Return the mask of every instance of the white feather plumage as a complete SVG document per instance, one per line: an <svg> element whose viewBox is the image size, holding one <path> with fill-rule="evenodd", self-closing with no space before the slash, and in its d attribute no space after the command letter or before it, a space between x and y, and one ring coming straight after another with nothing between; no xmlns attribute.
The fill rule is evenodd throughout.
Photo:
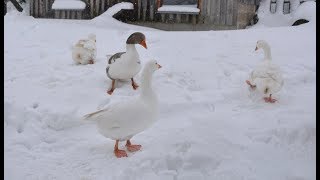
<svg viewBox="0 0 320 180"><path fill-rule="evenodd" d="M96 58L96 52L97 54L96 45L96 39L95 35L89 35L89 38L80 40L73 46L72 51L72 57L76 64L93 64Z"/></svg>

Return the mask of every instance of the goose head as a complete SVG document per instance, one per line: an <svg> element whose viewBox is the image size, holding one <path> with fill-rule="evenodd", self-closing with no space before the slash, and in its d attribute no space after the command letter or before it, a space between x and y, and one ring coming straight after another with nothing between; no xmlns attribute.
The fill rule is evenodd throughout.
<svg viewBox="0 0 320 180"><path fill-rule="evenodd" d="M154 72L162 67L160 64L158 64L156 60L152 60L148 61L145 65L145 71L149 73L153 73Z"/></svg>
<svg viewBox="0 0 320 180"><path fill-rule="evenodd" d="M141 94L143 97L147 97L149 98L153 96L154 96L154 92L153 92L151 87L152 79L152 74L163 66L159 65L156 60L151 60L147 62L146 63L143 70L141 78Z"/></svg>
<svg viewBox="0 0 320 180"><path fill-rule="evenodd" d="M269 45L266 41L262 40L258 40L256 44L255 52L256 51L259 49L263 49L264 53L264 59L267 60L271 60L271 49Z"/></svg>
<svg viewBox="0 0 320 180"><path fill-rule="evenodd" d="M95 41L96 43L96 35L94 34L89 34L88 37L89 39Z"/></svg>
<svg viewBox="0 0 320 180"><path fill-rule="evenodd" d="M269 48L269 46L267 42L263 40L258 40L256 44L256 46L255 51L256 51L261 48L263 49L268 48Z"/></svg>
<svg viewBox="0 0 320 180"><path fill-rule="evenodd" d="M126 42L128 44L139 44L145 48L147 49L146 40L145 35L143 33L139 32L134 32L136 33L131 34L128 38Z"/></svg>

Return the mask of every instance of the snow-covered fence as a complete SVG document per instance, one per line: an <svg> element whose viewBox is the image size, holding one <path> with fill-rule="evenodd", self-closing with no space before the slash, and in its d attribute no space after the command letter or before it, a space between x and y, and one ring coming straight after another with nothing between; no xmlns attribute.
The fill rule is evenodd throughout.
<svg viewBox="0 0 320 180"><path fill-rule="evenodd" d="M183 30L192 28L201 30L208 29L234 29L243 28L251 21L255 14L256 8L259 4L260 0L59 0L61 1L82 1L87 4L85 9L52 9L53 2L58 0L30 0L31 5L30 14L35 17L51 18L80 19L91 19L105 12L110 7L121 2L131 2L134 6L133 10L120 11L124 15L117 15L117 17L131 17L127 18L131 23L149 26L162 29L179 30Z"/></svg>
<svg viewBox="0 0 320 180"><path fill-rule="evenodd" d="M133 3L135 4L136 18L139 24L145 24L153 27L172 30L178 29L183 30L186 28L199 29L234 29L243 28L251 21L255 14L256 9L260 2L260 0L171 0L137 0ZM175 6L173 1L177 2Z"/></svg>
<svg viewBox="0 0 320 180"><path fill-rule="evenodd" d="M80 8L76 5L72 8L62 7L61 6L55 9L51 7L53 5L55 1L60 1L58 0L30 0L30 15L37 18L48 18L69 19L91 19L101 14L107 10L110 7L120 2L130 2L130 0L72 0L75 1L80 1L86 4L86 6L84 9ZM64 3L71 0L60 0Z"/></svg>

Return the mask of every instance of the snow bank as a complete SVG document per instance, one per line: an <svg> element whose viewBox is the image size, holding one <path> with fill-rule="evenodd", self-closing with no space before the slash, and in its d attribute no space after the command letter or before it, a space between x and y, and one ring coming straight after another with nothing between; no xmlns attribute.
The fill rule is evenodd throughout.
<svg viewBox="0 0 320 180"><path fill-rule="evenodd" d="M111 7L108 8L107 11L89 21L88 23L92 25L92 26L110 29L119 29L119 32L123 31L127 31L127 30L133 33L133 29L137 30L146 31L144 30L153 31L159 31L159 30L151 28L147 28L147 27L133 25L121 22L112 17L114 15L123 9L125 9L130 10L134 8L132 3L126 2L122 2L116 4Z"/></svg>
<svg viewBox="0 0 320 180"><path fill-rule="evenodd" d="M164 5L162 6L156 11L161 12L182 12L199 13L200 11L201 10L197 8L197 5Z"/></svg>
<svg viewBox="0 0 320 180"><path fill-rule="evenodd" d="M134 27L134 26L123 23L111 17L123 9L132 9L134 8L132 3L126 2L122 2L116 4L111 7L108 8L107 11L96 17L91 20L91 23L93 23L96 25L102 25L106 26L113 27L116 25L132 27Z"/></svg>
<svg viewBox="0 0 320 180"><path fill-rule="evenodd" d="M55 0L53 4L52 5L52 9L85 9L86 5L83 1L79 0Z"/></svg>
<svg viewBox="0 0 320 180"><path fill-rule="evenodd" d="M272 0L262 0L260 3L259 9L257 11L258 16L259 20L258 23L248 28L256 28L271 27L290 26L297 20L303 18L313 21L312 23L313 25L315 21L316 9L316 2L312 1L308 1L301 4L300 6L299 1L300 0L294 0L290 1L291 3L291 13L287 14L283 14L283 10L282 9L283 5L283 0L278 0L277 3L277 8L276 13L272 14L270 11L270 1Z"/></svg>
<svg viewBox="0 0 320 180"><path fill-rule="evenodd" d="M107 9L108 10L99 16L93 19L102 19L106 17L106 16L110 17L111 15L111 17L123 9L134 9L133 4L128 2L120 2L122 3L118 3Z"/></svg>
<svg viewBox="0 0 320 180"><path fill-rule="evenodd" d="M316 22L316 2L312 1L308 1L303 3L292 13L292 21L291 19L292 25L296 20L301 19L305 19L309 21L309 23L315 24Z"/></svg>

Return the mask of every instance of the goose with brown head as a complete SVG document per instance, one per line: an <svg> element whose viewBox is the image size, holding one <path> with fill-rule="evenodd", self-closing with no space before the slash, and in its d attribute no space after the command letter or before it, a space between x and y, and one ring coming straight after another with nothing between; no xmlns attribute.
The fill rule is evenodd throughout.
<svg viewBox="0 0 320 180"><path fill-rule="evenodd" d="M139 87L133 79L136 74L138 74L141 69L141 64L139 55L136 49L135 45L138 44L142 46L147 49L146 39L144 34L140 32L135 32L128 37L126 43L126 52L120 52L115 54L110 57L108 61L108 65L106 69L106 73L108 77L112 80L112 84L110 89L106 92L111 95L113 92L115 88L115 84L116 80L126 80L130 79L133 89L135 90Z"/></svg>

